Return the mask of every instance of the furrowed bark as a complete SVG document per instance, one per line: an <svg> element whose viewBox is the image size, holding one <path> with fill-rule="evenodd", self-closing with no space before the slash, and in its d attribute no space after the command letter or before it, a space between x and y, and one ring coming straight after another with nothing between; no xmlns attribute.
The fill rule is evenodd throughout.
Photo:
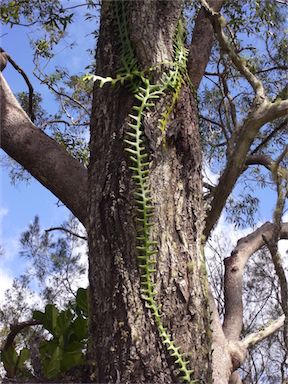
<svg viewBox="0 0 288 384"><path fill-rule="evenodd" d="M20 164L44 186L48 189L67 206L76 217L85 225L87 216L87 171L77 160L73 158L56 142L33 124L14 96L3 76L0 73L0 87L1 109L0 121L1 141L0 140L1 147L6 153Z"/></svg>
<svg viewBox="0 0 288 384"><path fill-rule="evenodd" d="M141 298L139 273L136 260L134 184L131 180L128 157L124 152L123 142L126 119L135 100L125 87L113 87L106 85L100 90L95 85L91 129L91 160L89 171L90 202L89 207L89 272L91 299L91 311L90 332L91 336L90 355L95 364L95 380L104 383L109 381L167 384L179 381L174 369L173 362L163 347L154 323ZM161 143L158 125L159 112L156 107L149 112L144 122L148 149L152 163L150 171L150 184L155 210L153 237L158 243L156 283L157 299L162 306L163 319L177 345L191 356L191 367L195 372L195 377L207 383L211 381L208 300L205 290L205 277L200 251L203 220L201 168L201 154L196 116L196 106L190 89L184 86L174 113L178 120L169 125L169 139L165 148ZM125 2L131 39L142 69L164 59L172 59L172 42L182 2L154 1ZM97 75L112 77L121 65L119 61L119 36L114 17L113 2L103 2L101 14L101 25L97 51Z"/></svg>

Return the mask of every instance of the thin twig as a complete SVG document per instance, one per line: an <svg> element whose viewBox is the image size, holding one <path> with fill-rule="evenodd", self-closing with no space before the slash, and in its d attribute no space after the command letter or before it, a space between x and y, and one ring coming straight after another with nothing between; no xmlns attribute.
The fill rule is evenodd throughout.
<svg viewBox="0 0 288 384"><path fill-rule="evenodd" d="M63 92L58 90L51 85L47 79L44 79L39 76L34 72L34 76L42 83L47 85L49 89L50 89L56 94L61 97L61 96L71 101L83 109L89 116L89 112L85 106L77 100L72 97L69 95Z"/></svg>
<svg viewBox="0 0 288 384"><path fill-rule="evenodd" d="M78 123L71 121L73 122L65 121L67 120L58 119L54 119L56 120L51 120L46 122L42 124L41 129L43 129L47 126L51 124L55 124L60 123L69 126L75 126L79 127L81 126L85 126L89 125L89 122Z"/></svg>
<svg viewBox="0 0 288 384"><path fill-rule="evenodd" d="M250 84L256 94L256 98L262 101L266 100L266 96L264 88L262 83L250 70L247 64L246 60L238 55L224 32L224 28L226 27L226 21L224 17L218 12L214 12L205 0L201 0L202 4L206 10L209 16L213 26L222 51L228 55L234 65L238 70L247 80Z"/></svg>
<svg viewBox="0 0 288 384"><path fill-rule="evenodd" d="M251 155L253 155L262 147L268 143L275 135L277 133L283 129L284 128L285 128L288 122L288 119L286 119L277 127L268 135L266 137L251 153Z"/></svg>
<svg viewBox="0 0 288 384"><path fill-rule="evenodd" d="M24 79L28 87L29 91L29 109L28 113L31 120L33 123L35 120L35 116L33 110L33 98L34 92L33 87L28 77L22 68L12 59L10 55L5 52L7 59L10 63L16 70L17 72L21 74L21 75ZM1 48L0 47L0 52L4 52L5 51Z"/></svg>
<svg viewBox="0 0 288 384"><path fill-rule="evenodd" d="M52 227L50 228L45 230L46 233L57 230L64 231L70 234L71 235L76 237L87 241L87 237L85 236L80 235L66 228L62 227Z"/></svg>

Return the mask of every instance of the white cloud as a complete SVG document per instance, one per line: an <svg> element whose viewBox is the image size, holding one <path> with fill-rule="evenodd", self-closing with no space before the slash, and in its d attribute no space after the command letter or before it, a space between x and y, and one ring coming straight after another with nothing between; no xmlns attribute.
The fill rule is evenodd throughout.
<svg viewBox="0 0 288 384"><path fill-rule="evenodd" d="M2 222L3 217L8 214L8 209L4 207L0 207L0 219Z"/></svg>
<svg viewBox="0 0 288 384"><path fill-rule="evenodd" d="M4 295L6 290L12 287L13 278L12 271L8 270L6 265L9 257L12 252L10 247L7 247L7 242L3 238L2 231L2 227L3 221L5 217L8 213L9 211L8 209L4 207L0 207L0 247L1 245L0 252L0 283L1 281L0 288L0 304L4 299Z"/></svg>
<svg viewBox="0 0 288 384"><path fill-rule="evenodd" d="M2 244L2 226L4 217L8 214L8 209L4 207L0 207L0 240Z"/></svg>
<svg viewBox="0 0 288 384"><path fill-rule="evenodd" d="M203 170L203 181L208 183L212 185L217 185L218 183L219 175L220 177L219 173L216 173L211 170L208 165L204 163Z"/></svg>
<svg viewBox="0 0 288 384"><path fill-rule="evenodd" d="M0 289L0 305L4 298L4 294L7 289L11 288L13 280L13 277L10 272L6 270L0 266L0 282L1 280Z"/></svg>
<svg viewBox="0 0 288 384"><path fill-rule="evenodd" d="M278 246L279 252L282 258L284 264L287 269L288 267L288 240L280 240L278 244Z"/></svg>
<svg viewBox="0 0 288 384"><path fill-rule="evenodd" d="M89 284L88 277L88 262L87 249L87 245L88 244L84 243L83 244L75 248L73 251L74 254L80 254L80 263L86 268L86 272L83 274L75 278L72 283L72 288L76 290L80 287L86 288Z"/></svg>

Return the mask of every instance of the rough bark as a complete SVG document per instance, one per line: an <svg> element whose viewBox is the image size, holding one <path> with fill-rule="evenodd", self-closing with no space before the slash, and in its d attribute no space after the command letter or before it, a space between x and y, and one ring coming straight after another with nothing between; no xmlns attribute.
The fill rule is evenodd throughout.
<svg viewBox="0 0 288 384"><path fill-rule="evenodd" d="M89 272L91 299L91 310L90 333L92 337L90 354L95 363L95 377L98 382L118 381L122 383L170 383L179 381L174 371L173 362L161 344L157 330L141 299L139 283L140 279L135 256L135 205L133 199L134 187L129 169L129 160L123 149L125 121L133 102L132 96L123 86L112 89L109 85L101 89L95 87L91 128L91 161L89 169L89 188L90 194L89 217ZM196 116L196 109L191 90L185 85L175 111L175 121L169 125L169 141L164 149L157 127L158 111L151 111L144 124L152 163L150 171L150 182L153 200L156 208L153 236L158 242L158 251L156 269L157 299L162 305L163 321L182 351L190 354L191 367L195 370L195 377L206 383L211 382L209 321L207 297L205 290L206 279L201 257L201 234L203 227L202 187L201 176L201 154ZM140 65L144 68L164 59L171 59L172 49L172 40L181 8L181 2L155 1L127 2L130 33ZM102 76L115 75L115 69L119 68L119 54L118 35L113 12L113 2L104 2L102 6L100 34L97 51L97 74Z"/></svg>
<svg viewBox="0 0 288 384"><path fill-rule="evenodd" d="M70 156L67 151L51 138L33 124L14 96L1 73L0 76L0 98L1 102L0 121L0 130L1 136L0 141L1 147L6 153L20 164L38 180L41 184L47 188L69 208L74 215L85 225L87 214L87 171L78 161Z"/></svg>

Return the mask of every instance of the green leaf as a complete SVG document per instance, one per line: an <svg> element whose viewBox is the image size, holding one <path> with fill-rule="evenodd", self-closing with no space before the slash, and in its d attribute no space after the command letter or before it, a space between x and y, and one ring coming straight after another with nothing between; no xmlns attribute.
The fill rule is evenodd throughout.
<svg viewBox="0 0 288 384"><path fill-rule="evenodd" d="M45 377L49 379L55 378L60 372L61 371L60 366L60 365L62 358L63 352L61 348L59 346L56 340L51 340L53 341L48 341L42 342L42 343L40 347L40 353L43 372Z"/></svg>
<svg viewBox="0 0 288 384"><path fill-rule="evenodd" d="M17 369L21 370L26 367L24 365L24 364L26 360L28 360L30 353L28 349L27 348L23 348L20 352L17 363Z"/></svg>
<svg viewBox="0 0 288 384"><path fill-rule="evenodd" d="M76 298L76 302L77 306L83 313L87 318L88 314L88 290L83 288L79 288L77 291Z"/></svg>
<svg viewBox="0 0 288 384"><path fill-rule="evenodd" d="M64 372L70 369L75 366L83 364L84 360L83 354L82 352L83 344L79 342L74 342L69 345L69 346L63 353L63 355L61 363L61 371Z"/></svg>
<svg viewBox="0 0 288 384"><path fill-rule="evenodd" d="M45 306L45 313L44 313L40 311L34 311L33 314L33 319L38 320L42 324L44 328L50 332L51 334L55 336L57 332L56 333L57 319L59 314L58 310L55 305L49 304Z"/></svg>
<svg viewBox="0 0 288 384"><path fill-rule="evenodd" d="M88 320L80 317L77 317L75 321L73 323L71 327L71 328L77 337L78 340L80 341L84 339L88 338Z"/></svg>
<svg viewBox="0 0 288 384"><path fill-rule="evenodd" d="M60 313L57 319L57 323L56 332L57 336L59 336L65 334L65 333L71 324L73 316L72 312L68 309L67 310L60 312Z"/></svg>
<svg viewBox="0 0 288 384"><path fill-rule="evenodd" d="M45 313L44 313L40 311L36 310L34 311L33 312L33 319L39 321L42 325L45 320Z"/></svg>
<svg viewBox="0 0 288 384"><path fill-rule="evenodd" d="M14 377L16 373L16 369L17 365L18 357L17 353L14 347L10 346L7 350L1 352L1 361L2 361L8 377Z"/></svg>
<svg viewBox="0 0 288 384"><path fill-rule="evenodd" d="M56 347L56 348L51 358L47 363L48 363L45 368L45 374L47 378L54 378L59 375L60 371L60 364L62 353L63 353L60 347Z"/></svg>

